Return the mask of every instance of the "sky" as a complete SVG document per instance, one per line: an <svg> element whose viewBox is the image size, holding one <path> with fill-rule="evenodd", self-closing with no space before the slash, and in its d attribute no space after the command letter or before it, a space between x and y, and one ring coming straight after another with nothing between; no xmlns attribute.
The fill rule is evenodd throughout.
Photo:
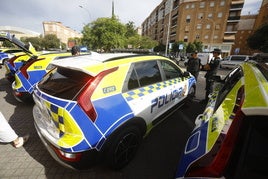
<svg viewBox="0 0 268 179"><path fill-rule="evenodd" d="M34 31L39 33L43 33L42 21L55 21L62 22L62 24L71 28L79 32L81 31L84 25L95 20L100 17L111 17L112 13L112 2L114 1L114 13L119 19L121 23L128 23L129 21L133 21L136 27L140 26L145 19L149 16L156 6L160 4L162 0L1 0L0 22L0 26L12 26L19 27ZM262 1L263 0L246 0L242 12L243 15L250 14L257 14Z"/></svg>

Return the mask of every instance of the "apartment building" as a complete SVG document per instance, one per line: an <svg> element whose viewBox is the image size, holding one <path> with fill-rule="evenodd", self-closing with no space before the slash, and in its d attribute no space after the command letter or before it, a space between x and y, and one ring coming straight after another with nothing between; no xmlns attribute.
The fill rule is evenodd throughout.
<svg viewBox="0 0 268 179"><path fill-rule="evenodd" d="M203 42L205 52L216 48L221 48L225 55L230 54L232 45L234 44L235 36L240 18L241 12L244 4L244 0L163 0L146 19L142 24L142 35L149 36L163 44L172 43L180 41L183 41L187 43L196 41L195 40Z"/></svg>
<svg viewBox="0 0 268 179"><path fill-rule="evenodd" d="M235 42L232 48L231 54L235 54L252 55L253 53L257 53L260 51L250 49L247 44L247 40L249 36L250 36L259 28L264 24L268 24L268 0L263 0L258 14L250 14L241 16L241 18L238 26L238 30L236 35Z"/></svg>
<svg viewBox="0 0 268 179"><path fill-rule="evenodd" d="M69 38L74 38L76 37L81 38L82 36L82 34L77 32L74 30L68 27L64 26L61 22L51 21L44 21L43 23L44 35L50 34L54 34L59 38L61 42L67 44Z"/></svg>

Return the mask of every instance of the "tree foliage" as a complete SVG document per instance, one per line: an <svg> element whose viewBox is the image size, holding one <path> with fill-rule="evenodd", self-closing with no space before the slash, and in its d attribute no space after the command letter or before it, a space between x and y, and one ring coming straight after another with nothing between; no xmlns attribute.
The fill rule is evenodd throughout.
<svg viewBox="0 0 268 179"><path fill-rule="evenodd" d="M108 51L113 48L121 48L124 46L125 40L126 27L117 20L119 19L113 18L98 18L97 20L91 23L91 27L90 25L88 25L83 29L82 33L84 37L83 36L82 42L88 41L86 42L91 45L94 49L103 49L104 51Z"/></svg>
<svg viewBox="0 0 268 179"><path fill-rule="evenodd" d="M148 37L140 36L135 29L134 23L130 21L126 24L122 24L119 20L114 17L110 18L100 18L90 24L84 26L82 33L83 35L82 44L96 50L100 49L106 51L106 52L112 49L123 48L146 49L150 49L157 45L157 42L152 40Z"/></svg>
<svg viewBox="0 0 268 179"><path fill-rule="evenodd" d="M39 51L43 49L43 43L44 39L40 37L22 37L21 40L22 41L26 44L30 42L37 51Z"/></svg>
<svg viewBox="0 0 268 179"><path fill-rule="evenodd" d="M247 40L248 46L252 49L256 50L260 50L262 52L267 53L268 51L268 24L265 24L253 33Z"/></svg>
<svg viewBox="0 0 268 179"><path fill-rule="evenodd" d="M56 35L52 34L47 34L49 35L45 35L43 40L43 44L44 48L48 50L51 49L56 49L54 48L58 49L60 46L60 39L58 39Z"/></svg>

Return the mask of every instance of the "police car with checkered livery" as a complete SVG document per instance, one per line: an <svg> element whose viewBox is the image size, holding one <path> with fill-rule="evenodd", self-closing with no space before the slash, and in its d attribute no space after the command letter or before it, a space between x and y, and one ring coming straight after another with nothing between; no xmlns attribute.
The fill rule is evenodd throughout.
<svg viewBox="0 0 268 179"><path fill-rule="evenodd" d="M33 114L36 128L40 137L50 153L57 161L65 166L77 169L84 169L103 161L107 164L116 169L122 168L132 159L142 139L151 129L184 103L187 99L191 99L194 95L196 87L196 80L190 73L182 71L174 62L165 57L153 55L119 54L91 54L93 55L80 56L57 60L51 63L56 67L46 75L36 86L34 90L33 96L35 103L33 110Z"/></svg>

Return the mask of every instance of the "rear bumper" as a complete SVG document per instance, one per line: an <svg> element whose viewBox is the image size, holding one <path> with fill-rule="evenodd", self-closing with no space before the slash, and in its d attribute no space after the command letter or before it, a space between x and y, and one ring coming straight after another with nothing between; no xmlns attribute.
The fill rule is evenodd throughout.
<svg viewBox="0 0 268 179"><path fill-rule="evenodd" d="M80 170L87 169L91 168L96 165L100 162L100 152L94 149L89 150L77 153L66 153L66 152L50 143L42 134L36 123L34 122L36 130L42 142L43 143L50 154L56 161L65 167L70 168L76 170ZM73 156L74 158L70 157L72 158L64 157L66 156ZM64 153L65 155L65 156L63 155Z"/></svg>

